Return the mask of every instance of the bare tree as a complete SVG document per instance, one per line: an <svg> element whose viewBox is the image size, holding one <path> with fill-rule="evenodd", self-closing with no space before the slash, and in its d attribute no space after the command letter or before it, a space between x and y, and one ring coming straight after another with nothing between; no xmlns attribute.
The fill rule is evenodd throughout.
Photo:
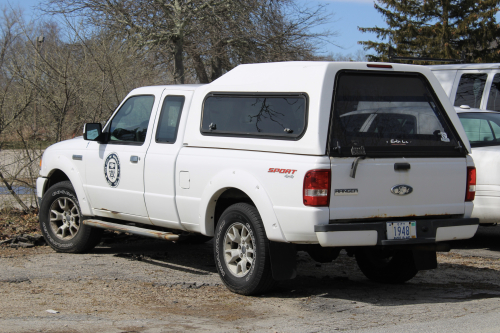
<svg viewBox="0 0 500 333"><path fill-rule="evenodd" d="M38 164L44 147L51 143L66 139L81 133L83 123L93 121L101 121L107 118L130 90L138 86L162 83L170 79L166 73L156 68L155 53L152 48L142 50L132 41L123 40L103 29L98 31L83 29L81 24L64 21L62 28L60 23L43 20L37 25L24 22L19 12L6 9L0 17L0 56L0 155L0 186L5 187L23 210L28 212L30 204L37 205L33 191L28 201L26 196L15 193L19 187L34 189L38 168ZM40 36L45 36L42 45Z"/></svg>
<svg viewBox="0 0 500 333"><path fill-rule="evenodd" d="M211 82L241 63L322 59L317 54L321 43L329 43L334 34L328 31L313 33L312 29L330 20L331 16L322 6L300 7L292 0L45 0L49 12L59 15L39 17L36 21L24 22L20 10L3 9L0 20L0 186L7 188L17 206L27 212L37 204L34 192L39 160L46 146L81 134L83 122L101 122L108 118L128 92L136 87L153 84ZM32 190L29 195L18 195L19 186Z"/></svg>
<svg viewBox="0 0 500 333"><path fill-rule="evenodd" d="M81 0L46 0L45 11L56 14L73 15L81 15L94 25L104 26L118 36L134 39L142 47L159 46L159 52L164 54L163 58L173 63L174 83L185 83L188 73L194 73L200 83L208 83L240 63L253 62L314 59L314 54L318 49L318 42L328 40L336 34L329 31L314 33L310 30L330 20L331 16L322 5L311 8L301 8L292 0L127 0L120 1Z"/></svg>
<svg viewBox="0 0 500 333"><path fill-rule="evenodd" d="M0 89L0 153L5 145L5 139L8 134L8 130L18 123L23 114L26 113L32 103L34 94L34 90L18 85L17 78L11 73L9 63L11 59L17 56L16 51L16 47L20 42L19 40L22 33L20 22L22 14L21 10L11 10L3 7L0 19ZM13 189L13 179L10 175L11 168L9 168L9 164L15 163L17 159L9 159L4 156L0 163L0 180L23 210L27 212L29 209L19 196Z"/></svg>

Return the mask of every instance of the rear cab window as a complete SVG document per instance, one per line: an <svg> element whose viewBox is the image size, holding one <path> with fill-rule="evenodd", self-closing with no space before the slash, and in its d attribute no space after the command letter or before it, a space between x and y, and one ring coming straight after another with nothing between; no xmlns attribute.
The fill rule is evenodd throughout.
<svg viewBox="0 0 500 333"><path fill-rule="evenodd" d="M247 137L253 137L297 140L304 134L307 123L307 95L302 93L294 94L278 94L210 94L205 98L202 115L201 133L205 135L213 135Z"/></svg>
<svg viewBox="0 0 500 333"><path fill-rule="evenodd" d="M165 143L172 144L176 142L177 134L179 125L180 117L185 100L185 96L180 96L168 95L164 100L159 120L155 139L157 143Z"/></svg>
<svg viewBox="0 0 500 333"><path fill-rule="evenodd" d="M398 73L355 71L340 71L336 78L330 136L330 147L333 154L344 156L365 155L374 157L379 156L463 156L465 153L455 148L458 146L457 135L437 97L424 76L416 73Z"/></svg>

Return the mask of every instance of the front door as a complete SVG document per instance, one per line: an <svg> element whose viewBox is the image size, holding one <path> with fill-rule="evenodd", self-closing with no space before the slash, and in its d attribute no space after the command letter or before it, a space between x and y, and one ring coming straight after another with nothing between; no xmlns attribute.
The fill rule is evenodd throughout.
<svg viewBox="0 0 500 333"><path fill-rule="evenodd" d="M128 97L107 125L103 132L107 133L108 138L106 143L89 142L85 156L86 168L86 191L95 215L129 220L138 222L149 223L148 216L144 200L144 166L146 153L151 139L152 127L149 123L154 124L154 114L160 99L152 95L136 95Z"/></svg>

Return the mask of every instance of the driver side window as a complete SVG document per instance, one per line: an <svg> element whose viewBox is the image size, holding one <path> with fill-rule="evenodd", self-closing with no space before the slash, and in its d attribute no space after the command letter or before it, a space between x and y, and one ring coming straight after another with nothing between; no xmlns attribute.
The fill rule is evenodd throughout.
<svg viewBox="0 0 500 333"><path fill-rule="evenodd" d="M130 142L131 143L144 143L152 109L154 102L154 96L150 95L143 95L141 96L133 96L127 99L111 121L109 135L110 133L110 143Z"/></svg>

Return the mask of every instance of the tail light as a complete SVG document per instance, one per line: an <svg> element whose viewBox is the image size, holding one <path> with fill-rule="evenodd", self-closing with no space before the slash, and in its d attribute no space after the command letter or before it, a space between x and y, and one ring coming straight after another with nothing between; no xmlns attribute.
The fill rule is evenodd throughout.
<svg viewBox="0 0 500 333"><path fill-rule="evenodd" d="M303 199L304 205L309 206L328 206L330 199L330 193L331 171L330 169L322 169L320 170L311 170L307 172L304 179L303 194Z"/></svg>
<svg viewBox="0 0 500 333"><path fill-rule="evenodd" d="M475 167L467 167L467 185L466 192L465 201L473 201L475 197L476 185L476 171Z"/></svg>

